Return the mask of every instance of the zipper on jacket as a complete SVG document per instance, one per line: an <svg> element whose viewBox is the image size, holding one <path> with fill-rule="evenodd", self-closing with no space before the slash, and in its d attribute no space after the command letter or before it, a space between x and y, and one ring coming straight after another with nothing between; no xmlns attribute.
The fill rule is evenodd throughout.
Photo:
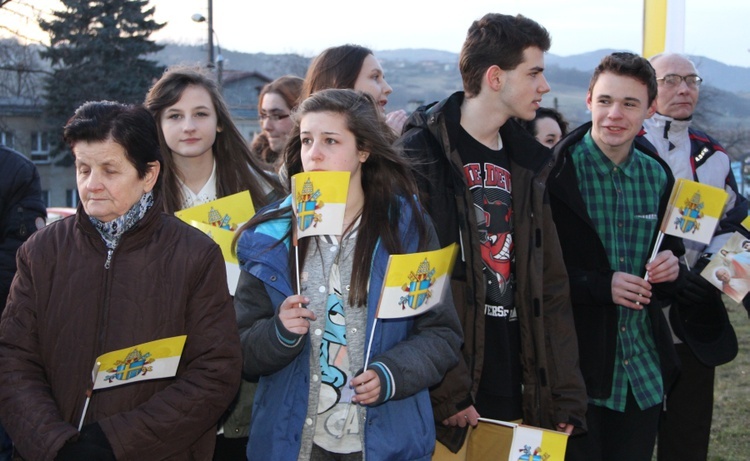
<svg viewBox="0 0 750 461"><path fill-rule="evenodd" d="M105 275L103 295L102 308L99 313L98 326L98 339L95 348L95 356L97 357L101 354L108 351L103 351L103 346L106 342L108 334L108 330L107 326L109 314L111 281L112 274L107 271ZM95 414L99 402L93 398L93 393L88 410L88 415ZM104 266L107 270L111 267L111 262L114 249L107 249L107 258ZM90 418L83 422L90 421Z"/></svg>

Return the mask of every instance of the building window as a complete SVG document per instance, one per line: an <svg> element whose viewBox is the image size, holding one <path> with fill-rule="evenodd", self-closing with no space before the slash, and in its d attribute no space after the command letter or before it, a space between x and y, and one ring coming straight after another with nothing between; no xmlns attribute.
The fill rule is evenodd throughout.
<svg viewBox="0 0 750 461"><path fill-rule="evenodd" d="M38 163L46 163L50 161L50 150L48 133L44 132L31 132L31 161Z"/></svg>
<svg viewBox="0 0 750 461"><path fill-rule="evenodd" d="M66 206L76 208L79 202L78 190L74 189L67 189L66 192Z"/></svg>
<svg viewBox="0 0 750 461"><path fill-rule="evenodd" d="M50 205L50 191L48 190L42 190L41 193L42 198L43 202L45 205L45 207L49 207Z"/></svg>
<svg viewBox="0 0 750 461"><path fill-rule="evenodd" d="M0 144L9 148L14 148L14 140L13 133L9 131L2 131L4 132L0 132Z"/></svg>

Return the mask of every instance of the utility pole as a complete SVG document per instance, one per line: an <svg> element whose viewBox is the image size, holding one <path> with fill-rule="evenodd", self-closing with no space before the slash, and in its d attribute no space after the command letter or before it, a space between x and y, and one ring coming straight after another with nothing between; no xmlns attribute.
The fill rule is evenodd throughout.
<svg viewBox="0 0 750 461"><path fill-rule="evenodd" d="M206 22L208 30L208 40L207 44L208 48L208 60L207 67L210 69L217 69L217 82L220 89L222 87L224 59L222 55L221 48L219 44L218 36L215 31L213 25L213 0L207 0L208 6L207 17L205 17L201 14L197 13L192 16L192 20L196 22ZM217 43L218 54L215 59L214 48L214 37L216 37L216 45Z"/></svg>
<svg viewBox="0 0 750 461"><path fill-rule="evenodd" d="M208 0L207 24L208 26L208 50L209 54L208 67L211 68L215 67L214 60L214 47L213 36L214 32L213 25L213 0Z"/></svg>

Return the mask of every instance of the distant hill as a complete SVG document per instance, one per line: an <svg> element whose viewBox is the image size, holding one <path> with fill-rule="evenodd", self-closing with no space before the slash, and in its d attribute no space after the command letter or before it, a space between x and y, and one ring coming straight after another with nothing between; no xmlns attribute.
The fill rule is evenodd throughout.
<svg viewBox="0 0 750 461"><path fill-rule="evenodd" d="M458 64L458 54L450 52L430 49L399 49L397 50L377 50L376 53L379 59L417 63L418 62L431 61L448 64Z"/></svg>
<svg viewBox="0 0 750 461"><path fill-rule="evenodd" d="M458 66L458 53L426 49L400 49L396 50L375 50L376 55L384 67L388 81L394 89L388 106L393 109L403 108L410 110L421 104L439 100L462 87ZM721 126L734 126L750 118L750 68L729 66L705 57L691 56L706 81L701 98L702 112L709 114L713 124ZM545 74L552 87L552 92L544 97L543 105L558 107L574 125L587 120L590 116L585 107L585 96L591 73L602 57L616 50L602 49L595 51L568 56L547 54ZM227 71L255 71L271 79L286 74L304 76L311 59L294 54L251 54L223 49L224 66ZM167 44L166 48L157 54L154 58L166 65L182 63L204 65L207 57L205 47Z"/></svg>
<svg viewBox="0 0 750 461"><path fill-rule="evenodd" d="M750 93L750 68L728 65L709 58L693 55L687 55L695 63L699 73L705 80L706 84L729 92ZM564 57L548 54L545 61L547 65L556 65L562 68L570 68L579 70L590 74L602 58L611 52L623 50L605 49Z"/></svg>

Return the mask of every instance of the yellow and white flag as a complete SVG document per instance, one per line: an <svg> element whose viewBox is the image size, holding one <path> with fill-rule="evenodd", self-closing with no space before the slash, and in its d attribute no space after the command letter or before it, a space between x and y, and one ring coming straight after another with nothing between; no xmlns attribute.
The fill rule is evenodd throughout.
<svg viewBox="0 0 750 461"><path fill-rule="evenodd" d="M93 389L99 389L113 387L134 382L171 377L175 376L187 336L183 335L153 341L106 353L98 357L94 368L96 375L92 377L94 384Z"/></svg>
<svg viewBox="0 0 750 461"><path fill-rule="evenodd" d="M249 191L244 191L202 204L175 212L176 216L189 224L193 222L205 223L213 227L222 229L234 232L244 223L254 216L255 211L251 196Z"/></svg>
<svg viewBox="0 0 750 461"><path fill-rule="evenodd" d="M205 233L220 246L225 263L228 288L231 295L234 296L238 282L241 270L236 256L232 254L232 243L235 233L232 231L195 221L190 221L189 224Z"/></svg>
<svg viewBox="0 0 750 461"><path fill-rule="evenodd" d="M230 294L234 296L240 273L240 269L236 257L232 256L231 245L235 230L254 216L255 210L249 191L244 191L202 204L175 212L176 216L188 224L201 230L215 241L221 248L226 267L228 288Z"/></svg>
<svg viewBox="0 0 750 461"><path fill-rule="evenodd" d="M568 435L563 432L548 430L530 426L522 425L517 425L514 429L513 440L511 446L509 461L564 461L567 443Z"/></svg>
<svg viewBox="0 0 750 461"><path fill-rule="evenodd" d="M337 171L300 172L292 177L291 188L293 204L292 205L296 220L296 238L318 235L341 235L343 231L344 216L348 192L350 173Z"/></svg>
<svg viewBox="0 0 750 461"><path fill-rule="evenodd" d="M567 433L504 421L485 418L479 418L480 421L506 427L514 432L509 453L494 453L493 459L513 461L564 461L568 437Z"/></svg>
<svg viewBox="0 0 750 461"><path fill-rule="evenodd" d="M685 29L685 0L643 0L643 57L648 58L663 52L684 53Z"/></svg>
<svg viewBox="0 0 750 461"><path fill-rule="evenodd" d="M390 255L376 315L377 318L404 318L422 314L440 302L445 292L449 288L450 278L458 247L455 243L442 249L424 252L401 255Z"/></svg>
<svg viewBox="0 0 750 461"><path fill-rule="evenodd" d="M723 189L703 184L680 177L675 183L661 228L663 233L708 244L713 236L714 232L723 213L728 197L727 192Z"/></svg>

